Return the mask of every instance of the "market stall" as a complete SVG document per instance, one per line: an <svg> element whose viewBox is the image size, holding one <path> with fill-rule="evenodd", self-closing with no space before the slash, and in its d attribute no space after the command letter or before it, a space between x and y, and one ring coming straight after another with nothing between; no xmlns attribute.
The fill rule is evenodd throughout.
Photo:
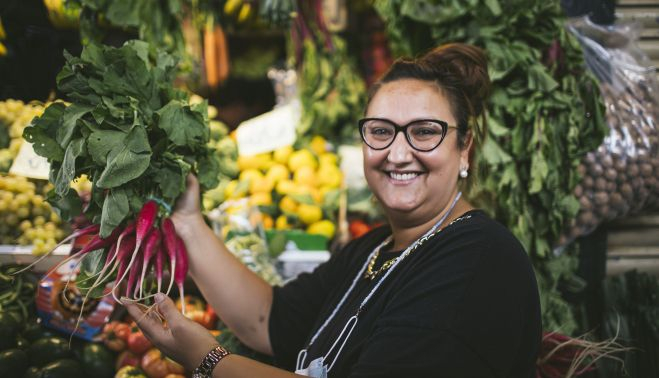
<svg viewBox="0 0 659 378"><path fill-rule="evenodd" d="M189 276L187 254L170 218L192 172L199 179L204 220L239 260L269 284L277 285L317 266L350 241L383 224L385 218L365 183L358 124L370 87L398 56L416 56L441 43L469 42L487 50L492 88L484 148L477 158L479 183L464 194L513 232L530 256L539 286L544 338L536 373L541 377L651 376L657 373L659 304L645 299L659 295L657 240L659 201L659 82L651 60L639 46L640 27L621 23L607 29L586 18L567 18L559 1L484 2L293 0L160 1L156 7L150 1L36 0L0 5L0 376L37 377L73 376L175 378L190 373L152 346L117 300L120 295L150 307L157 291L176 299L179 311L209 330L229 350L269 363L271 359L244 346L218 317ZM48 49L27 51L35 37L50 40Z"/></svg>

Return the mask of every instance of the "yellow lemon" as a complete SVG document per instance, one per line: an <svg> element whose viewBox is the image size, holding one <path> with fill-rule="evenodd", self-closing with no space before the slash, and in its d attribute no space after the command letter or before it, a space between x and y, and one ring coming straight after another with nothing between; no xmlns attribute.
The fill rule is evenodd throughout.
<svg viewBox="0 0 659 378"><path fill-rule="evenodd" d="M283 179L285 180L280 180L276 185L276 189L277 193L284 195L293 193L295 191L296 185L293 181L288 179Z"/></svg>
<svg viewBox="0 0 659 378"><path fill-rule="evenodd" d="M272 204L272 200L271 193L269 192L259 192L252 194L249 201L251 205L257 206L261 205L263 206L267 206Z"/></svg>
<svg viewBox="0 0 659 378"><path fill-rule="evenodd" d="M315 171L312 167L308 166L302 166L294 172L294 180L296 184L310 186L316 186L316 175Z"/></svg>
<svg viewBox="0 0 659 378"><path fill-rule="evenodd" d="M302 149L292 153L288 161L288 166L290 170L294 172L298 170L301 166L307 166L311 167L315 169L317 165L316 159L311 151L307 149Z"/></svg>
<svg viewBox="0 0 659 378"><path fill-rule="evenodd" d="M294 213L297 211L298 203L294 199L289 196L285 196L280 200L279 204L279 208L282 212L287 213Z"/></svg>
<svg viewBox="0 0 659 378"><path fill-rule="evenodd" d="M315 205L309 205L303 203L298 206L297 213L301 221L306 224L309 225L318 221L322 219L322 211L320 207Z"/></svg>
<svg viewBox="0 0 659 378"><path fill-rule="evenodd" d="M316 204L322 204L324 196L320 189L316 188L312 188L310 194L312 198Z"/></svg>
<svg viewBox="0 0 659 378"><path fill-rule="evenodd" d="M274 163L268 170L266 174L266 177L271 180L275 183L285 179L289 179L289 171L287 167L283 164L278 163Z"/></svg>
<svg viewBox="0 0 659 378"><path fill-rule="evenodd" d="M260 178L256 178L250 181L250 193L264 193L262 192L270 193L274 187L274 182L266 177L262 177Z"/></svg>
<svg viewBox="0 0 659 378"><path fill-rule="evenodd" d="M286 165L288 161L289 158L293 152L293 148L289 145L290 146L281 147L275 150L273 154L273 158L275 162Z"/></svg>
<svg viewBox="0 0 659 378"><path fill-rule="evenodd" d="M311 234L319 234L324 236L328 238L328 239L332 239L335 233L335 227L334 223L328 220L322 220L312 224L307 227L307 232Z"/></svg>
<svg viewBox="0 0 659 378"><path fill-rule="evenodd" d="M327 165L318 170L318 185L323 186L328 186L331 188L337 188L341 186L341 182L343 182L343 173L338 167L331 165Z"/></svg>
<svg viewBox="0 0 659 378"><path fill-rule="evenodd" d="M334 153L328 152L326 152L319 155L319 163L321 167L326 165L337 166L338 164L338 156Z"/></svg>
<svg viewBox="0 0 659 378"><path fill-rule="evenodd" d="M238 185L238 181L236 180L231 180L226 186L224 190L224 197L227 198L231 198L235 190Z"/></svg>
<svg viewBox="0 0 659 378"><path fill-rule="evenodd" d="M243 170L239 175L239 180L242 181L248 181L253 182L251 181L262 179L264 175L257 169L251 168L249 169Z"/></svg>
<svg viewBox="0 0 659 378"><path fill-rule="evenodd" d="M321 136L317 135L312 138L312 139L310 143L310 148L315 154L319 156L327 151L327 141Z"/></svg>
<svg viewBox="0 0 659 378"><path fill-rule="evenodd" d="M283 230L290 229L291 227L286 216L284 215L279 215L275 221L275 228L278 230Z"/></svg>
<svg viewBox="0 0 659 378"><path fill-rule="evenodd" d="M295 184L294 188L293 189L290 193L291 194L301 196L311 196L312 194L313 189L311 186L305 185L301 185Z"/></svg>
<svg viewBox="0 0 659 378"><path fill-rule="evenodd" d="M262 219L263 225L266 230L272 229L274 226L274 221L272 217L270 215L264 214Z"/></svg>
<svg viewBox="0 0 659 378"><path fill-rule="evenodd" d="M262 166L266 165L271 158L269 153L264 153L260 154L250 155L246 156L242 155L238 156L237 163L239 170L242 171L250 169L261 169Z"/></svg>

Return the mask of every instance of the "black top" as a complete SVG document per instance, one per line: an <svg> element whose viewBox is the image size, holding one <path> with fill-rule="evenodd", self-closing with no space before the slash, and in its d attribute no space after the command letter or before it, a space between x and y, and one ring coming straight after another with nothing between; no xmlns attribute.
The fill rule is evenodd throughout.
<svg viewBox="0 0 659 378"><path fill-rule="evenodd" d="M368 303L337 361L329 373L329 377L533 377L541 336L540 304L535 277L528 257L518 240L504 227L479 210L474 210L453 222L406 257L386 279ZM299 351L307 345L315 332L331 313L372 251L391 233L389 227L381 227L352 242L310 273L304 273L282 287L275 287L269 327L270 338L276 361L280 367L292 371ZM325 355L361 302L384 273L371 280L360 278L350 297L308 351L305 365L317 357ZM382 252L378 266L394 255Z"/></svg>

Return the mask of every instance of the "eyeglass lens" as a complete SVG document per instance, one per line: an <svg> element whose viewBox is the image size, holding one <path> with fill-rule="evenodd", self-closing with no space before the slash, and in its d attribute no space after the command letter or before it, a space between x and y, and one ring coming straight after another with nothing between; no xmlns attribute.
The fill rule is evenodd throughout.
<svg viewBox="0 0 659 378"><path fill-rule="evenodd" d="M442 140L444 133L444 126L437 122L424 120L411 123L406 127L406 137L413 147L420 150L430 150L436 147ZM382 120L368 120L363 125L363 134L365 142L374 149L380 149L388 147L392 142L396 134L396 129L394 125Z"/></svg>

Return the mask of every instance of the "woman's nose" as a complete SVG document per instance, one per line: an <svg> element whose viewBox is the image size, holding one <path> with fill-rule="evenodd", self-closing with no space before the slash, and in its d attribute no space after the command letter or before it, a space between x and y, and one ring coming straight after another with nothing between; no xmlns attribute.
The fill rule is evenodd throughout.
<svg viewBox="0 0 659 378"><path fill-rule="evenodd" d="M411 162L413 158L413 150L406 138L404 132L398 132L395 137L393 142L389 148L388 160L392 163L398 164Z"/></svg>

